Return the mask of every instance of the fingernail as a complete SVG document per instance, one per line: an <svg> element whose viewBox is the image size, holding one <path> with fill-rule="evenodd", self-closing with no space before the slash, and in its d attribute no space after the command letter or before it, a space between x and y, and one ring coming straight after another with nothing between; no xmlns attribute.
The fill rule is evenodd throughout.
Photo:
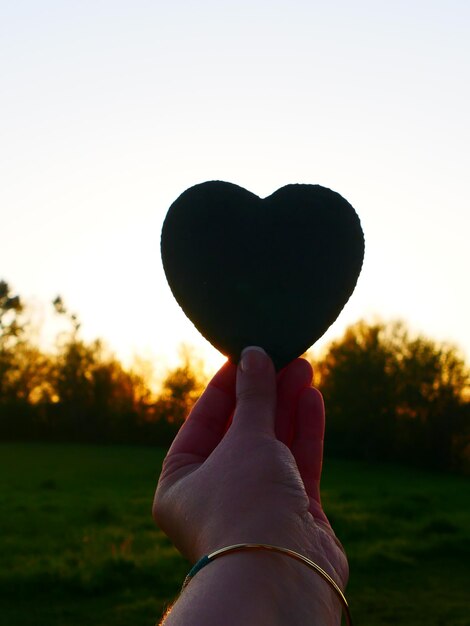
<svg viewBox="0 0 470 626"><path fill-rule="evenodd" d="M240 365L243 372L258 372L267 368L269 362L269 358L265 351L261 347L255 346L249 346L244 349L241 354L241 360Z"/></svg>

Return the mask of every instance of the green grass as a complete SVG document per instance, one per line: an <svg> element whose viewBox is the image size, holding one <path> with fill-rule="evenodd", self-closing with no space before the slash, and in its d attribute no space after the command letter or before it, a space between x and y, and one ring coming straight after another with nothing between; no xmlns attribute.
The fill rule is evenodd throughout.
<svg viewBox="0 0 470 626"><path fill-rule="evenodd" d="M154 625L166 604L176 595L189 566L154 525L150 513L153 494L164 451L152 448L29 444L0 444L0 626L72 626L90 624L97 626ZM470 626L468 606L470 527L470 492L466 479L399 468L333 460L324 463L323 502L350 559L351 577L347 594L357 626Z"/></svg>

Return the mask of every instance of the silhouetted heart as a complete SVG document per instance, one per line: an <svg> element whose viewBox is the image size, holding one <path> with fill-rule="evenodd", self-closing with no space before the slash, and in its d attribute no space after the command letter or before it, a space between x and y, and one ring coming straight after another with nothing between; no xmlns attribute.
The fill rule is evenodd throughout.
<svg viewBox="0 0 470 626"><path fill-rule="evenodd" d="M278 370L306 351L333 323L354 290L362 265L364 250L364 240L359 218L350 204L337 193L317 185L287 185L263 200L242 188L229 183L214 181L197 185L185 191L171 206L163 224L161 243L162 260L168 282L177 301L199 331L219 350L236 363L243 348L250 345L259 345L268 352Z"/></svg>

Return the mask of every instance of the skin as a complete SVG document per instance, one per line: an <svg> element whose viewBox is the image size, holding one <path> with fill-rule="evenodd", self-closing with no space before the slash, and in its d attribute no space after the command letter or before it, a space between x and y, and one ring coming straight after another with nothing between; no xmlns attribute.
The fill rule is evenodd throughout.
<svg viewBox="0 0 470 626"><path fill-rule="evenodd" d="M156 491L153 508L154 519L185 557L193 563L216 549L243 542L268 543L292 549L314 560L344 589L348 576L347 558L321 507L320 491L325 417L321 393L312 386L313 373L309 362L297 358L277 375L269 358L260 348L248 348L243 353L239 367L227 362L213 378L181 428L166 457ZM208 624L283 624L311 623L331 626L340 623L340 606L338 600L320 577L305 566L283 555L261 552L246 552L219 558L197 573L164 621L165 626Z"/></svg>

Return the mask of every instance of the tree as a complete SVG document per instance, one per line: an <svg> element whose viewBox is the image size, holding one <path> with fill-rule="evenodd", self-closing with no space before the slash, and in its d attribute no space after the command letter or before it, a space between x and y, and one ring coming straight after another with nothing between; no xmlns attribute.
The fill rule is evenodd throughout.
<svg viewBox="0 0 470 626"><path fill-rule="evenodd" d="M56 312L69 320L70 331L62 335L56 360L55 384L56 394L67 435L77 439L83 439L97 441L132 441L137 437L138 424L151 401L151 392L142 373L126 371L122 365L99 339L87 344L80 336L80 323L77 316L69 313L59 295L53 302Z"/></svg>
<svg viewBox="0 0 470 626"><path fill-rule="evenodd" d="M206 381L201 360L195 357L192 351L186 346L182 346L180 350L180 355L181 363L174 369L168 372L162 384L160 396L160 408L168 422L175 424L179 427L187 416L190 410L204 389Z"/></svg>
<svg viewBox="0 0 470 626"><path fill-rule="evenodd" d="M89 408L93 402L92 379L91 370L97 360L101 348L100 341L87 345L79 336L80 323L76 315L69 312L66 307L61 296L57 296L52 304L57 314L67 319L70 325L70 330L59 337L58 344L58 353L56 359L55 386L58 401L75 409Z"/></svg>
<svg viewBox="0 0 470 626"><path fill-rule="evenodd" d="M432 465L438 468L459 468L463 461L462 436L468 435L468 422L466 423L464 407L469 386L469 372L463 359L454 347L438 343L424 337L419 336L404 343L402 352L398 361L398 386L397 390L399 401L397 418L402 431L411 430L417 431L420 436L419 444L423 454Z"/></svg>
<svg viewBox="0 0 470 626"><path fill-rule="evenodd" d="M442 468L456 467L461 463L465 442L466 423L464 406L469 387L469 373L464 361L455 348L435 342L422 336L412 336L403 322L366 324L363 320L347 329L343 337L330 345L317 366L320 376L319 384L327 406L327 445L331 452L373 459L403 459L416 461Z"/></svg>
<svg viewBox="0 0 470 626"><path fill-rule="evenodd" d="M140 412L141 417L139 422L140 434L146 442L153 443L164 446L170 445L177 432L205 387L207 379L203 369L202 361L194 355L193 351L185 346L180 349L180 364L175 368L168 371L161 385L156 401L151 404L145 406L145 410Z"/></svg>
<svg viewBox="0 0 470 626"><path fill-rule="evenodd" d="M20 320L20 315L23 310L23 305L18 295L12 295L10 286L2 279L0 282L0 401L11 399L12 391L12 378L14 378L15 362L15 349L24 331L24 327Z"/></svg>
<svg viewBox="0 0 470 626"><path fill-rule="evenodd" d="M11 288L4 280L0 280L0 342L2 347L11 339L17 338L22 331L22 327L18 319L18 314L22 312L23 308L19 295L12 296L11 292Z"/></svg>
<svg viewBox="0 0 470 626"><path fill-rule="evenodd" d="M383 336L385 328L378 326L369 326L364 322L359 322L353 326L349 327L342 338L331 343L316 369L320 377L319 385L324 396L327 409L327 446L340 455L350 455L374 459L390 453L390 432L393 426L393 402L392 397L394 393L393 368L393 354Z"/></svg>

